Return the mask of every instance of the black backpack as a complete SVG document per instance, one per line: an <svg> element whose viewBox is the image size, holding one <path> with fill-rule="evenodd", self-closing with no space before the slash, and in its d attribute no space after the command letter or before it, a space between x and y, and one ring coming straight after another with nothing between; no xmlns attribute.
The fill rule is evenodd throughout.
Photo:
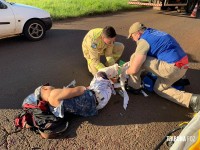
<svg viewBox="0 0 200 150"><path fill-rule="evenodd" d="M41 100L36 100L33 93L25 99L22 105L22 113L17 116L14 121L14 123L15 127L20 128L26 128L30 129L35 132L40 134L43 138L54 138L63 133L67 129L68 125L66 118L61 118L57 117L51 112L49 107L48 102Z"/></svg>

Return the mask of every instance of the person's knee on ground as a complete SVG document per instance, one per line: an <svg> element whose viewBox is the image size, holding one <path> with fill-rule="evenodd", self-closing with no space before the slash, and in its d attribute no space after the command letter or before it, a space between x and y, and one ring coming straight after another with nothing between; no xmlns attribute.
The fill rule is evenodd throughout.
<svg viewBox="0 0 200 150"><path fill-rule="evenodd" d="M154 85L153 89L156 94L161 95L163 92L165 90L170 87L171 87L171 85L163 84L164 83L160 84L162 83L158 81L160 79L157 79Z"/></svg>
<svg viewBox="0 0 200 150"><path fill-rule="evenodd" d="M163 97L163 92L164 88L160 88L157 86L156 85L155 83L153 90L156 94L164 98L166 97Z"/></svg>
<svg viewBox="0 0 200 150"><path fill-rule="evenodd" d="M93 64L88 64L88 69L89 71L93 76L96 75L96 74L98 71Z"/></svg>
<svg viewBox="0 0 200 150"><path fill-rule="evenodd" d="M192 97L190 98L189 107L191 107L194 112L196 113L200 111L200 94L192 94ZM154 92L160 96L163 97L162 95L163 95L162 91L165 89L162 89L162 90L157 87L154 87ZM179 102L178 104L180 104Z"/></svg>
<svg viewBox="0 0 200 150"><path fill-rule="evenodd" d="M93 77L94 76L96 75L98 71L96 70L89 70L89 71Z"/></svg>
<svg viewBox="0 0 200 150"><path fill-rule="evenodd" d="M183 94L186 92L180 91L174 88L171 85L163 84L160 83L159 85L159 82L156 82L154 85L153 91L158 95L177 104L188 108L189 106L187 98L185 99L183 99L183 97L187 96Z"/></svg>

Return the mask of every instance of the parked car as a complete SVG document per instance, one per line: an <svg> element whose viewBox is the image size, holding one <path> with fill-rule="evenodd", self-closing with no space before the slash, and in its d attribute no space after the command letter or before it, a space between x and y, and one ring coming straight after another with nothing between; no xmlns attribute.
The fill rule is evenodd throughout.
<svg viewBox="0 0 200 150"><path fill-rule="evenodd" d="M11 37L9 36L23 35L28 39L32 41L36 41L40 40L45 36L45 32L51 28L52 26L52 20L49 13L44 10L31 6L20 4L14 3L10 3L3 0L0 0L0 39L2 38Z"/></svg>

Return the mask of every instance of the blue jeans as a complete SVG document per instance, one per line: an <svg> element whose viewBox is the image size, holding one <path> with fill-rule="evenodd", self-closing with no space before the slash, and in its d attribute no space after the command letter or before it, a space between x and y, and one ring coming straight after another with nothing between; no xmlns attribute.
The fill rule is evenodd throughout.
<svg viewBox="0 0 200 150"><path fill-rule="evenodd" d="M96 108L96 98L93 93L89 90L86 90L83 95L69 99L63 101L63 104L64 112L71 113L76 115L85 116L83 117L93 116L98 114L98 112Z"/></svg>

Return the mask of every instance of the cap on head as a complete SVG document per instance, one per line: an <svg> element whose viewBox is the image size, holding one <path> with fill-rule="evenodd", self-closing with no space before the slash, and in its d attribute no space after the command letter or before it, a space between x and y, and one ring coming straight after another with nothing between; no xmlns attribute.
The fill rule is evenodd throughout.
<svg viewBox="0 0 200 150"><path fill-rule="evenodd" d="M145 25L139 22L135 22L137 23L132 24L130 28L129 29L129 33L128 38L130 38L132 34L146 27L145 26Z"/></svg>
<svg viewBox="0 0 200 150"><path fill-rule="evenodd" d="M35 89L34 94L35 98L38 100L40 100L41 96L41 88L44 86L49 86L49 83L47 83L45 84L40 86Z"/></svg>

